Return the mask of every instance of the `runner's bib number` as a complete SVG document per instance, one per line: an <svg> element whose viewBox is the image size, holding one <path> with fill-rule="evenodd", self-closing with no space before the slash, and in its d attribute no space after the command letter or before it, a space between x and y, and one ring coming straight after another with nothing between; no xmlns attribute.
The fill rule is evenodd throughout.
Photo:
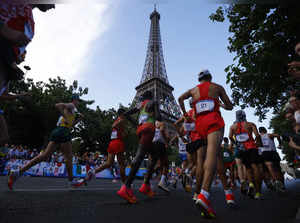
<svg viewBox="0 0 300 223"><path fill-rule="evenodd" d="M115 129L113 132L112 130L111 139L117 139L117 131Z"/></svg>
<svg viewBox="0 0 300 223"><path fill-rule="evenodd" d="M148 118L148 115L144 114L142 114L141 116L140 114L139 120L139 124L142 124L146 122Z"/></svg>
<svg viewBox="0 0 300 223"><path fill-rule="evenodd" d="M249 140L249 136L248 133L244 133L237 135L236 138L238 142L245 142Z"/></svg>
<svg viewBox="0 0 300 223"><path fill-rule="evenodd" d="M269 139L267 138L262 138L263 147L268 148L270 147Z"/></svg>
<svg viewBox="0 0 300 223"><path fill-rule="evenodd" d="M227 152L224 152L223 155L225 158L229 158L230 156L231 155Z"/></svg>
<svg viewBox="0 0 300 223"><path fill-rule="evenodd" d="M201 113L205 112L212 111L214 110L215 104L213 100L203 100L196 103L196 110L198 114Z"/></svg>
<svg viewBox="0 0 300 223"><path fill-rule="evenodd" d="M184 124L183 127L184 125L184 130L188 132L195 131L195 123L194 122L192 123L184 123Z"/></svg>

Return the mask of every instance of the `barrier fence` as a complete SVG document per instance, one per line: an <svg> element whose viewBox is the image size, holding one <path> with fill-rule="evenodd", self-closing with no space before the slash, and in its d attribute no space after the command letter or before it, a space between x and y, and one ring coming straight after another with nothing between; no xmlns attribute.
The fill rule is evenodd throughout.
<svg viewBox="0 0 300 223"><path fill-rule="evenodd" d="M67 173L66 166L64 163L56 163L42 162L34 166L24 173L24 175L46 177L67 177ZM21 160L17 159L15 160L11 160L7 161L4 165L4 169L0 172L1 175L7 175L10 170L15 170L25 165L30 161L28 160ZM73 164L73 176L76 177L85 177L87 172L91 168L96 168L93 166L81 165L77 164ZM96 174L96 178L100 178L113 179L114 177L111 170L110 169L106 169L106 170ZM138 177L143 177L146 172L146 168L140 168L136 175ZM131 167L127 167L126 170L126 175L128 175ZM118 170L115 177L119 178L119 171Z"/></svg>

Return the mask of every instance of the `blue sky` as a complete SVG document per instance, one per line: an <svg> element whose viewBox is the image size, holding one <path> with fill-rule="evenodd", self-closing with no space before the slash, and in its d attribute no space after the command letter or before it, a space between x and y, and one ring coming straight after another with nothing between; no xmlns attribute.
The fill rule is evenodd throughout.
<svg viewBox="0 0 300 223"><path fill-rule="evenodd" d="M35 13L37 27L36 36L29 49L32 71L30 75L37 79L44 80L61 74L70 84L74 78L78 80L80 85L89 88L89 94L85 99L92 99L96 101L93 107L99 105L101 109L107 109L113 107L117 108L119 104L128 105L135 95L135 88L139 83L144 65L150 28L150 21L149 16L153 9L153 0L117 0L113 1L103 0L90 0L88 6L75 4L57 5L56 9L47 14ZM164 54L167 72L170 84L175 88L174 95L176 99L185 91L197 85L197 73L204 68L209 69L213 75L213 81L224 86L228 94L231 95L231 89L226 83L226 75L223 69L228 65L232 64L234 56L227 51L229 31L228 33L229 22L214 23L207 17L221 5L195 0L185 2L178 0L165 0L158 5L158 10L161 15L160 23ZM228 128L235 118L235 113L222 110L222 114L226 123L226 135L228 135ZM269 120L264 121L263 124L258 123L258 118L253 115L253 109L246 109L248 120L268 127ZM40 60L41 45L52 43L47 50L49 54L46 60ZM48 75L44 67L51 67ZM54 23L55 19L60 22ZM236 107L234 111L240 109Z"/></svg>

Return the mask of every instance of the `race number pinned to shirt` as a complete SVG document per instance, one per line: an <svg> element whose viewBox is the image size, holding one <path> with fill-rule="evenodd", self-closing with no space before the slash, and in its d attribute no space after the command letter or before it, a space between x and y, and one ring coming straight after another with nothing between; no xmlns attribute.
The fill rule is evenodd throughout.
<svg viewBox="0 0 300 223"><path fill-rule="evenodd" d="M270 146L270 142L269 138L265 137L262 137L263 148L264 147L269 148Z"/></svg>
<svg viewBox="0 0 300 223"><path fill-rule="evenodd" d="M148 115L146 114L141 114L139 118L139 124L142 124L146 122L148 118Z"/></svg>
<svg viewBox="0 0 300 223"><path fill-rule="evenodd" d="M117 131L115 130L113 130L111 134L111 139L117 139Z"/></svg>
<svg viewBox="0 0 300 223"><path fill-rule="evenodd" d="M195 123L194 122L192 123L184 123L183 126L184 126L184 130L188 132L193 131L195 131Z"/></svg>
<svg viewBox="0 0 300 223"><path fill-rule="evenodd" d="M199 114L204 112L213 111L215 104L213 100L202 100L196 103L196 112Z"/></svg>
<svg viewBox="0 0 300 223"><path fill-rule="evenodd" d="M248 133L243 133L236 135L236 140L239 142L245 142L249 140L249 136Z"/></svg>
<svg viewBox="0 0 300 223"><path fill-rule="evenodd" d="M229 158L230 156L231 155L227 152L223 152L223 156L226 158Z"/></svg>

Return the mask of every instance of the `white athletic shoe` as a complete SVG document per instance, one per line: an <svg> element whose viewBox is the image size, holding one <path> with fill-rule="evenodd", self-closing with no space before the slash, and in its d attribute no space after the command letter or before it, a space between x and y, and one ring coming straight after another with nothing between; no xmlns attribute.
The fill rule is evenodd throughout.
<svg viewBox="0 0 300 223"><path fill-rule="evenodd" d="M193 198L192 198L195 203L197 200L198 194L196 193L194 193Z"/></svg>
<svg viewBox="0 0 300 223"><path fill-rule="evenodd" d="M72 188L76 188L82 186L85 182L85 180L83 179L78 179L74 178L73 180L68 182L69 185L68 185L70 189Z"/></svg>
<svg viewBox="0 0 300 223"><path fill-rule="evenodd" d="M166 192L170 192L169 188L168 188L166 183L162 181L160 181L158 185L158 189L159 188L165 191Z"/></svg>

